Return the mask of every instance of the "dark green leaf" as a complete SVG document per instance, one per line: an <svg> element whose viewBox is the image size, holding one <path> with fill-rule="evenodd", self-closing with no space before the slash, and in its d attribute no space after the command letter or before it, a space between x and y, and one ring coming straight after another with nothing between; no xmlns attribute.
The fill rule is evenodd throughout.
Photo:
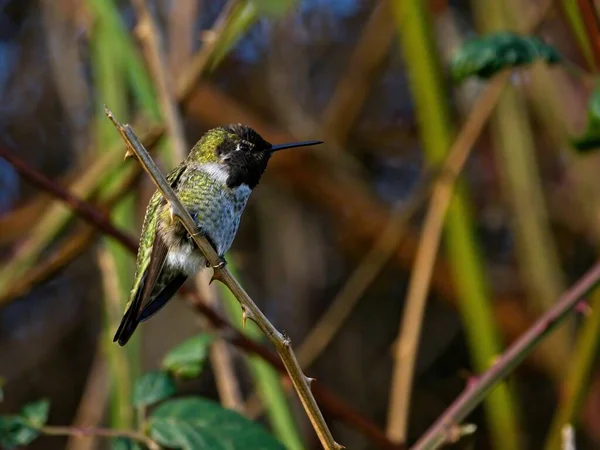
<svg viewBox="0 0 600 450"><path fill-rule="evenodd" d="M120 437L113 440L112 449L115 450L142 450L145 448L137 441L133 439L124 437Z"/></svg>
<svg viewBox="0 0 600 450"><path fill-rule="evenodd" d="M50 403L45 399L27 404L21 411L20 415L0 416L0 447L10 449L27 445L37 438L40 433L39 428L45 425L48 417Z"/></svg>
<svg viewBox="0 0 600 450"><path fill-rule="evenodd" d="M135 382L133 393L133 402L134 406L145 406L153 404L172 396L176 391L176 386L171 376L164 372L155 371L146 373Z"/></svg>
<svg viewBox="0 0 600 450"><path fill-rule="evenodd" d="M582 136L574 139L572 142L575 149L582 153L586 153L600 148L600 88L596 88L592 93L587 104L588 117L586 130Z"/></svg>
<svg viewBox="0 0 600 450"><path fill-rule="evenodd" d="M14 448L25 446L31 443L39 436L40 432L28 424L27 420L20 416L0 416L0 448L10 450Z"/></svg>
<svg viewBox="0 0 600 450"><path fill-rule="evenodd" d="M188 397L165 402L154 410L149 420L150 433L153 439L165 446L185 450L284 450L284 446L259 425L247 419L236 412L222 408L219 404L205 399Z"/></svg>
<svg viewBox="0 0 600 450"><path fill-rule="evenodd" d="M560 61L561 57L555 49L534 36L524 36L508 32L500 32L472 39L466 42L454 57L451 63L451 72L454 79L459 81L474 75L484 78L489 78L503 69L532 63L538 60L544 61L550 65Z"/></svg>
<svg viewBox="0 0 600 450"><path fill-rule="evenodd" d="M176 376L186 378L196 378L201 372L205 361L208 355L209 346L212 341L213 337L206 334L201 334L185 341L171 350L165 357L162 363L162 367Z"/></svg>

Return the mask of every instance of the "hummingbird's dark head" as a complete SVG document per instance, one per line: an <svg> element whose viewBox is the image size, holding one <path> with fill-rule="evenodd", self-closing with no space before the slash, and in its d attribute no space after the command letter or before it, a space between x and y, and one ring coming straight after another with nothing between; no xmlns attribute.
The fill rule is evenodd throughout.
<svg viewBox="0 0 600 450"><path fill-rule="evenodd" d="M277 145L273 145L260 136L255 130L248 126L240 124L232 124L218 129L225 134L215 149L219 163L226 165L230 175L227 180L227 185L231 188L246 184L252 189L257 185L266 168L271 155L276 151L291 148L319 144L321 141L311 141Z"/></svg>

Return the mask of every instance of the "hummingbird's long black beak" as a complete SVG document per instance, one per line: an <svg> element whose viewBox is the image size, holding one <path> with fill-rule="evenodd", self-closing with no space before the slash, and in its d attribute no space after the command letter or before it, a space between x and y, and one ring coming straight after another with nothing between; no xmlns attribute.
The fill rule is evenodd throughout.
<svg viewBox="0 0 600 450"><path fill-rule="evenodd" d="M322 142L324 141L319 141L313 140L315 141L307 141L291 143L284 144L272 145L271 150L272 153L281 150L292 148L308 146L316 145L324 143Z"/></svg>

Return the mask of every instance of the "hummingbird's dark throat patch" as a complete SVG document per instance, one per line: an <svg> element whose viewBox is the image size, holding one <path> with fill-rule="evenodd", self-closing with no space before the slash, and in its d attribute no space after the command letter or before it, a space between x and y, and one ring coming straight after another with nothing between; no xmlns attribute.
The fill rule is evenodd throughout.
<svg viewBox="0 0 600 450"><path fill-rule="evenodd" d="M271 153L271 144L265 140L255 131L251 128L247 126L239 124L225 126L224 129L231 136L222 141L217 148L217 155L222 162L227 165L228 173L227 186L230 188L235 188L243 184L245 184L252 189L257 185L266 169Z"/></svg>

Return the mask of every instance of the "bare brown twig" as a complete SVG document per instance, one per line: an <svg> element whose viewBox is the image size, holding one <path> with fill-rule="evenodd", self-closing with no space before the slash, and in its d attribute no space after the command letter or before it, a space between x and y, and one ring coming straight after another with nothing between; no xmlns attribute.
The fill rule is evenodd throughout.
<svg viewBox="0 0 600 450"><path fill-rule="evenodd" d="M244 414L244 403L240 387L236 377L233 362L233 357L229 343L222 339L218 339L212 343L210 350L210 357L211 365L215 374L216 384L220 399L223 405L228 408ZM208 284L208 280L201 271L194 279L196 291L200 293L203 301L213 309L218 310L219 302L217 291L215 287ZM206 323L205 327L210 329L214 328L208 319L202 317Z"/></svg>
<svg viewBox="0 0 600 450"><path fill-rule="evenodd" d="M375 424L366 419L332 394L324 387L318 383L313 383L312 389L318 401L326 407L330 415L354 427L368 437L382 449L399 450L405 448L400 445L392 444ZM275 354L265 347L247 338L240 333L227 321L211 308L200 301L197 295L188 290L184 286L182 290L189 298L193 299L193 305L198 312L208 317L214 326L227 330L224 334L228 340L238 347L248 352L255 353L267 361L281 373L285 374L286 370L281 361ZM60 201L70 205L73 212L92 226L97 226L93 215L84 214L85 208L82 209L76 206L80 202L70 203L69 199L71 195L58 185L48 191ZM114 233L115 226L111 226L106 230L106 234L113 237L122 245L134 254L137 250L137 243L131 236L122 236L118 233ZM53 184L54 182L27 165L24 174L35 174L37 178L45 179L45 183ZM93 205L81 199L77 199L82 203L93 209ZM43 189L44 184L39 184ZM98 215L103 215L98 210Z"/></svg>
<svg viewBox="0 0 600 450"><path fill-rule="evenodd" d="M447 159L448 177L440 180L434 188L409 285L406 303L399 332L388 416L387 435L394 440L404 441L406 437L413 375L424 312L434 264L438 250L445 217L451 201L455 183L477 138L480 134L503 90L509 77L509 72L498 76L476 103L473 109L476 113L471 114L451 148Z"/></svg>
<svg viewBox="0 0 600 450"><path fill-rule="evenodd" d="M12 283L7 290L0 292L0 305L14 298L27 293L32 286L42 283L84 252L94 240L98 234L98 228L91 219L87 221L93 225L84 227L70 236L48 256L33 266L20 278ZM138 166L118 184L114 188L114 192L108 193L99 209L88 203L85 203L101 216L108 218L101 211L101 209L108 211L136 184L141 173L141 169ZM42 189L46 184L54 184L60 188L59 184L48 179L25 165L25 170L45 180L43 184L34 184ZM112 236L130 250L135 252L135 240L128 235L123 236L128 239L129 243L121 242L117 236ZM118 230L110 221L106 223Z"/></svg>
<svg viewBox="0 0 600 450"><path fill-rule="evenodd" d="M171 4L167 20L167 38L168 53L167 58L172 79L176 79L181 72L187 65L193 54L195 24L199 21L197 12L202 11L204 1L200 0L179 0L176 4L166 0L165 4Z"/></svg>
<svg viewBox="0 0 600 450"><path fill-rule="evenodd" d="M275 346L285 366L310 420L324 448L328 450L338 450L345 447L335 442L310 389L311 379L305 376L292 350L290 340L276 329L267 319L227 268L214 249L198 229L197 225L183 206L133 131L129 125L122 126L106 107L106 113L122 136L130 151L134 152L144 169L148 173L171 206L173 213L182 223L187 231L214 269L213 278L218 280L225 284L240 303L245 319L252 319Z"/></svg>
<svg viewBox="0 0 600 450"><path fill-rule="evenodd" d="M348 135L354 124L373 85L373 80L379 69L392 44L395 33L395 27L388 2L378 2L365 25L342 78L338 82L327 108L323 115L324 130L337 142L341 144L346 141Z"/></svg>
<svg viewBox="0 0 600 450"><path fill-rule="evenodd" d="M579 303L600 281L600 262L594 266L557 300L556 305L542 315L526 333L509 347L501 357L497 359L492 367L482 375L470 383L463 392L445 412L436 421L411 449L413 450L425 450L436 449L445 442L447 429L453 425L461 422L485 397L493 388L499 382L512 372L533 350L536 346L558 326Z"/></svg>
<svg viewBox="0 0 600 450"><path fill-rule="evenodd" d="M101 343L98 343L94 360L90 368L84 390L72 425L77 428L87 426L96 427L103 419L107 401L109 397L109 389L107 365ZM90 439L86 440L77 439L78 436L71 435L66 446L66 450L93 450L95 447L95 435L90 435Z"/></svg>
<svg viewBox="0 0 600 450"><path fill-rule="evenodd" d="M156 86L164 117L167 131L172 140L174 154L176 160L181 161L187 156L188 151L183 127L179 111L177 107L173 85L170 74L167 70L167 63L160 39L160 35L156 24L146 4L146 0L132 0L138 17L137 34L141 41L148 64Z"/></svg>
<svg viewBox="0 0 600 450"><path fill-rule="evenodd" d="M137 242L124 232L113 225L108 217L85 201L73 194L65 188L53 182L39 172L34 170L24 162L9 152L4 148L0 147L0 156L11 164L18 172L22 176L30 182L41 189L50 193L59 198L73 210L93 224L98 229L111 236L116 238L119 242L126 243L126 246L133 249L137 249Z"/></svg>

